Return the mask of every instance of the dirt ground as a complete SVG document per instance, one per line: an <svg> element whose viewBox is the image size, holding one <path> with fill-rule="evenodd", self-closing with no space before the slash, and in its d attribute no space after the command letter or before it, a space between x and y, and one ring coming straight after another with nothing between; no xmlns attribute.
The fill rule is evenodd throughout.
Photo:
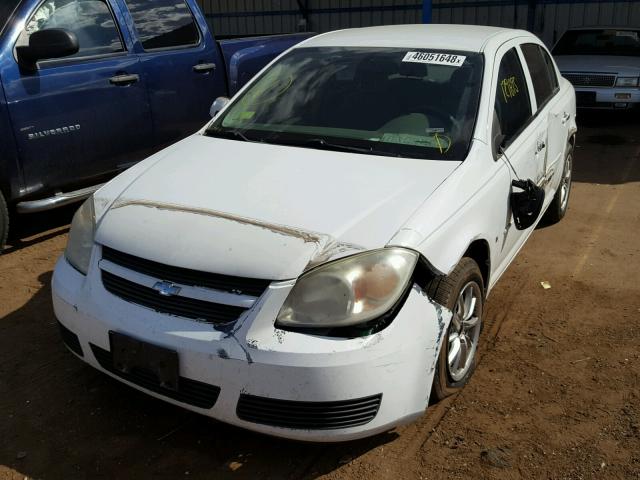
<svg viewBox="0 0 640 480"><path fill-rule="evenodd" d="M574 185L568 216L558 225L539 228L495 288L488 301L480 362L472 380L457 396L430 407L419 421L373 438L337 445L304 444L270 438L225 425L147 397L82 364L66 351L59 339L50 301L50 277L57 257L63 252L73 208L19 219L6 254L0 256L0 479L46 478L281 478L372 479L527 478L640 478L640 123L635 115L582 115L574 171ZM541 281L550 282L551 289L542 289Z"/></svg>

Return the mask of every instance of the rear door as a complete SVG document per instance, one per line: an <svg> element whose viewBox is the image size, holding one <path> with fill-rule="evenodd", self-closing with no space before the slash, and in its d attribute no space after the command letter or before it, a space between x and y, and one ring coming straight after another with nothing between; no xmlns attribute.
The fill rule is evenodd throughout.
<svg viewBox="0 0 640 480"><path fill-rule="evenodd" d="M220 53L201 13L195 4L188 3L184 0L121 0L130 13L137 40L136 49L142 64L149 93L153 120L155 143L159 147L172 143L196 131L209 120L209 108L217 96L225 95L227 90L225 69Z"/></svg>
<svg viewBox="0 0 640 480"><path fill-rule="evenodd" d="M81 50L73 56L39 62L37 72L23 71L13 57L4 63L0 72L14 129L25 181L24 194L71 188L100 181L145 156L151 141L151 128L147 95L138 58L132 54L116 20L120 14L116 6L107 0L45 0L29 15L24 27L7 33L12 45L27 44L30 33L47 28L64 28L76 33ZM122 83L118 78L129 79Z"/></svg>
<svg viewBox="0 0 640 480"><path fill-rule="evenodd" d="M556 183L548 181L563 165L562 161L568 136L568 126L569 114L566 110L566 101L561 98L558 80L555 68L548 53L541 45L534 43L526 43L520 46L526 62L535 94L536 116L540 118L540 130L546 130L545 135L546 151L544 157L544 180L546 193L550 194L552 186Z"/></svg>

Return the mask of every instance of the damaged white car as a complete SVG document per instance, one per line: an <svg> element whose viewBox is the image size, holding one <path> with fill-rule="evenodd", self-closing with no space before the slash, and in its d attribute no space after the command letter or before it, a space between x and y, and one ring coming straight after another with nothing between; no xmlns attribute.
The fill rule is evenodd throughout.
<svg viewBox="0 0 640 480"><path fill-rule="evenodd" d="M550 222L560 220L566 212L571 184L572 149L575 141L575 94L538 38L524 31L472 26L414 25L338 31L314 37L281 55L230 101L215 101L213 121L199 132L136 165L100 189L75 215L65 255L58 261L53 278L53 302L65 345L85 362L127 384L169 402L241 427L287 438L315 441L337 441L367 436L421 416L432 397L443 398L465 384L474 370L485 300L545 211Z"/></svg>

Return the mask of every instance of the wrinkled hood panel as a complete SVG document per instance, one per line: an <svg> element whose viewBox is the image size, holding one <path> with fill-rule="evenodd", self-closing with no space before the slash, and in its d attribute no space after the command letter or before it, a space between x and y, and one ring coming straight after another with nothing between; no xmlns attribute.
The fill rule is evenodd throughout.
<svg viewBox="0 0 640 480"><path fill-rule="evenodd" d="M96 241L132 254L173 265L233 275L274 280L295 278L311 263L325 260L347 252L384 246L412 213L458 166L459 162L392 158L233 141L195 135L173 146L170 151L128 185L122 185L121 192L98 223Z"/></svg>
<svg viewBox="0 0 640 480"><path fill-rule="evenodd" d="M618 73L622 76L636 76L640 74L640 58L637 57L596 55L562 55L554 57L561 72L588 72L611 73Z"/></svg>

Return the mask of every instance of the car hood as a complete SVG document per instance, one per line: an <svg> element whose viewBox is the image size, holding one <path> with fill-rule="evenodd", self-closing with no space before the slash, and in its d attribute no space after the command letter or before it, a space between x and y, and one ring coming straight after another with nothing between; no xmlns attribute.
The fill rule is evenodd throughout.
<svg viewBox="0 0 640 480"><path fill-rule="evenodd" d="M97 242L134 255L171 265L237 276L278 280L294 278L312 265L356 251L385 246L407 219L457 167L461 162L394 158L226 140L194 135L148 159L116 179L96 193Z"/></svg>
<svg viewBox="0 0 640 480"><path fill-rule="evenodd" d="M623 76L627 75L632 76L636 76L640 74L640 58L627 56L585 55L562 55L554 57L561 72L592 72L615 73Z"/></svg>

